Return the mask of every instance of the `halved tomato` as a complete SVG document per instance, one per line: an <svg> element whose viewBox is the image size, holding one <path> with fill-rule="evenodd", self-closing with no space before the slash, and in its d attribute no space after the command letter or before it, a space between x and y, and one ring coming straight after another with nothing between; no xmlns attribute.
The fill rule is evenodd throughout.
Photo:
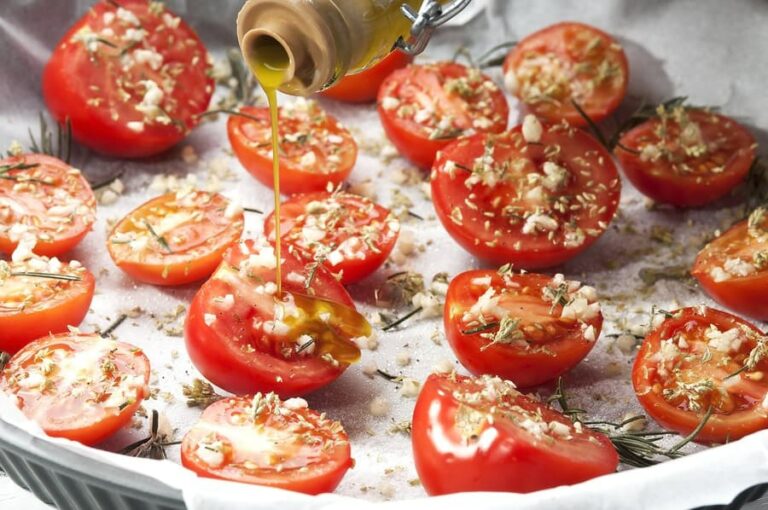
<svg viewBox="0 0 768 510"><path fill-rule="evenodd" d="M477 69L473 69L454 62L442 62L428 65L412 65L392 73L380 87L378 97L378 110L383 127L389 139L402 155L420 167L427 169L431 167L437 153L457 138L479 132L501 133L507 127L509 111L506 99L503 93L492 80Z"/></svg>
<svg viewBox="0 0 768 510"><path fill-rule="evenodd" d="M384 80L393 72L404 67L413 62L413 56L398 50L395 50L373 66L359 73L345 76L337 84L319 93L324 97L340 101L352 103L365 103L375 101L380 87Z"/></svg>
<svg viewBox="0 0 768 510"><path fill-rule="evenodd" d="M739 223L708 244L698 255L691 272L708 294L717 301L741 314L763 321L768 320L768 211L764 208L758 208L751 214L749 219Z"/></svg>
<svg viewBox="0 0 768 510"><path fill-rule="evenodd" d="M334 274L339 274L341 284L354 283L368 276L385 262L395 245L400 227L399 222L387 209L364 197L338 191L331 193L325 192L295 196L281 205L281 240L300 253L302 257L312 260L322 261L323 265ZM265 220L264 231L270 242L274 243L274 217L271 213Z"/></svg>
<svg viewBox="0 0 768 510"><path fill-rule="evenodd" d="M52 437L61 437L91 446L108 438L129 422L145 397L149 394L148 387L150 372L149 360L139 348L95 335L69 333L56 336L46 336L29 344L11 358L0 378L0 389L14 395L21 411Z"/></svg>
<svg viewBox="0 0 768 510"><path fill-rule="evenodd" d="M438 217L450 235L465 249L477 257L500 265L510 262L517 267L529 269L549 267L565 262L586 249L605 232L617 209L620 197L620 180L610 155L594 138L582 131L563 124L542 126L533 116L527 116L524 124L502 134L479 134L455 142L444 150L435 162L431 179L432 198Z"/></svg>
<svg viewBox="0 0 768 510"><path fill-rule="evenodd" d="M414 459L420 480L429 495L438 495L468 491L497 491L526 493L558 486L575 484L599 476L614 473L618 465L618 455L608 438L602 434L586 429L534 398L519 393L511 382L489 376L470 378L454 374L448 375L431 374L424 384L415 406L412 424L412 439Z"/></svg>
<svg viewBox="0 0 768 510"><path fill-rule="evenodd" d="M54 118L62 124L67 118L71 123L73 136L81 143L97 151L118 157L135 158L157 154L180 142L198 122L198 115L206 111L213 91L214 82L210 74L210 59L202 42L188 25L159 2L144 0L122 0L115 2L105 0L96 3L64 36L45 67L42 80L44 99Z"/></svg>
<svg viewBox="0 0 768 510"><path fill-rule="evenodd" d="M694 441L707 444L728 442L768 427L768 382L763 378L768 368L768 338L753 325L731 314L701 306L694 308L684 308L673 313L647 336L638 353L632 372L633 386L640 402L650 416L666 428L687 436L712 412Z"/></svg>
<svg viewBox="0 0 768 510"><path fill-rule="evenodd" d="M300 398L292 398L283 402L273 393L263 394L259 393L254 396L227 398L216 402L206 408L199 420L183 438L181 450L182 464L201 476L273 487L311 494L318 494L333 491L340 482L347 470L353 466L348 436L339 422L328 419L325 415L309 409L306 401Z"/></svg>
<svg viewBox="0 0 768 510"><path fill-rule="evenodd" d="M153 199L138 207L115 225L107 240L107 245L110 255L118 267L137 280L159 285L180 285L200 280L209 276L221 262L224 251L241 237L244 226L243 208L219 194L199 191L183 191L178 193L169 193Z"/></svg>
<svg viewBox="0 0 768 510"><path fill-rule="evenodd" d="M80 171L53 157L36 154L29 154L0 160L0 253L12 254L22 237L31 236L36 239L35 250L37 254L54 257L73 249L85 236L92 227L95 220L96 201L90 186Z"/></svg>
<svg viewBox="0 0 768 510"><path fill-rule="evenodd" d="M336 187L349 176L357 158L357 145L351 134L332 116L323 111L315 102L298 98L293 102L279 108L280 192L287 195L323 191L330 187ZM273 162L270 113L267 107L244 107L239 111L251 117L230 116L227 125L229 139L233 150L243 167L265 186L273 188Z"/></svg>
<svg viewBox="0 0 768 510"><path fill-rule="evenodd" d="M620 145L614 151L626 176L640 192L656 201L682 207L695 207L705 205L724 196L745 179L755 158L756 146L755 139L745 128L729 118L709 111L687 108L681 105L668 110L663 105L658 108L656 116L624 133L619 140Z"/></svg>
<svg viewBox="0 0 768 510"><path fill-rule="evenodd" d="M450 283L446 297L444 321L446 336L454 352L462 365L475 374L487 374L500 376L522 387L531 387L553 379L571 369L590 352L600 334L603 320L595 289L575 281L566 281L561 273L553 277L531 273L516 274L504 267L502 271L480 270L467 271L456 276Z"/></svg>
<svg viewBox="0 0 768 510"><path fill-rule="evenodd" d="M0 260L0 350L13 355L31 341L48 335L67 331L67 326L78 326L86 315L93 297L95 282L95 277L77 261L61 262L56 258L38 257L29 252L24 256L18 249L10 262Z"/></svg>
<svg viewBox="0 0 768 510"><path fill-rule="evenodd" d="M204 376L219 387L236 394L274 391L284 397L304 394L328 384L340 376L349 364L358 360L361 351L351 339L370 335L370 325L355 310L353 302L342 286L321 266L306 263L289 252L287 245L282 248L282 294L278 293L275 277L276 260L274 248L263 238L241 242L228 250L221 265L195 296L186 319L185 332L187 349L193 363Z"/></svg>
<svg viewBox="0 0 768 510"><path fill-rule="evenodd" d="M520 100L535 115L554 123L564 120L575 126L585 126L587 122L573 105L574 100L593 121L600 121L615 111L626 95L629 79L628 61L621 45L612 37L599 29L585 24L573 22L563 22L540 30L521 40L510 52L503 65L506 88Z"/></svg>

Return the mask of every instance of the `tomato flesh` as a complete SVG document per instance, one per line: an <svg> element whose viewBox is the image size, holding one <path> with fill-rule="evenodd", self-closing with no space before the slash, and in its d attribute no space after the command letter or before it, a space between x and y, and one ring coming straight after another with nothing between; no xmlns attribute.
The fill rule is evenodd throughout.
<svg viewBox="0 0 768 510"><path fill-rule="evenodd" d="M565 262L585 250L605 232L617 209L620 197L620 179L610 156L594 138L582 131L561 125L543 125L540 137L534 142L525 141L522 125L502 134L478 134L455 142L444 150L435 162L431 178L432 199L439 219L448 232L463 248L479 258L499 265L511 262L516 268L535 269L549 267Z"/></svg>
<svg viewBox="0 0 768 510"><path fill-rule="evenodd" d="M149 361L142 351L132 345L103 338L99 336L70 333L42 338L29 344L12 357L2 374L0 386L4 391L14 395L21 411L29 418L39 424L48 435L72 440L88 445L94 445L108 438L129 422L148 393L150 370Z"/></svg>
<svg viewBox="0 0 768 510"><path fill-rule="evenodd" d="M218 401L206 408L200 419L184 437L182 443L182 464L201 476L274 487L311 494L330 492L338 485L346 472L353 465L348 438L340 423L330 420L322 414L307 408L307 402L296 397L283 402L273 393L264 395L260 393L252 397L235 397Z"/></svg>
<svg viewBox="0 0 768 510"><path fill-rule="evenodd" d="M580 23L564 22L542 29L521 40L510 52L503 65L506 87L535 115L554 123L564 120L575 126L586 126L587 122L573 104L574 100L591 119L597 122L609 116L619 105L625 97L629 80L628 62L625 54L618 42L609 35L594 27Z"/></svg>
<svg viewBox="0 0 768 510"><path fill-rule="evenodd" d="M539 401L518 392L511 383L496 377L485 376L473 379L462 376L433 374L426 381L416 403L412 424L413 455L419 477L428 494L435 495L469 491L498 491L524 493L580 482L616 471L618 456L608 437L581 427Z"/></svg>
<svg viewBox="0 0 768 510"><path fill-rule="evenodd" d="M136 158L150 156L164 151L181 141L198 122L198 116L207 109L214 87L208 53L197 35L189 26L160 3L146 0L123 0L118 4L105 1L96 3L64 36L53 52L44 70L42 80L44 99L54 118L61 123L70 120L73 137L83 144L101 153L124 158Z"/></svg>
<svg viewBox="0 0 768 510"><path fill-rule="evenodd" d="M632 373L633 386L640 402L651 417L668 429L688 436L700 423L709 409L712 413L694 441L707 444L727 442L768 427L768 384L762 379L768 365L763 352L768 339L753 325L731 314L702 306L695 308L684 308L673 313L647 336L638 353Z"/></svg>
<svg viewBox="0 0 768 510"><path fill-rule="evenodd" d="M479 132L500 133L507 127L509 109L505 97L492 80L476 69L471 69L454 62L442 62L428 65L412 65L394 72L380 86L378 98L378 112L387 137L403 156L422 168L427 169L431 167L438 152L458 138Z"/></svg>
<svg viewBox="0 0 768 510"><path fill-rule="evenodd" d="M177 193L169 193L153 199L140 206L115 225L107 241L107 245L110 255L118 267L137 280L158 285L179 285L194 282L209 276L221 262L224 251L241 237L244 226L243 209L219 194L199 191L182 191Z"/></svg>
<svg viewBox="0 0 768 510"><path fill-rule="evenodd" d="M756 145L753 136L743 127L730 118L711 112L679 106L670 110L659 108L657 116L633 128L622 135L615 153L627 177L639 191L656 201L680 207L696 207L708 204L724 196L745 179L755 158Z"/></svg>
<svg viewBox="0 0 768 510"><path fill-rule="evenodd" d="M326 113L314 102L298 98L294 103L279 107L280 193L288 195L321 191L338 186L349 176L357 158L357 145L352 136L334 117ZM271 124L268 107L244 107L240 111L251 118L233 115L229 118L227 126L228 136L233 150L243 167L265 186L273 187L273 168Z"/></svg>
<svg viewBox="0 0 768 510"><path fill-rule="evenodd" d="M533 273L515 274L510 271L473 270L459 274L451 282L447 293L444 321L446 336L459 361L472 373L496 375L509 380L521 387L531 387L553 379L571 369L591 351L601 331L602 317L594 288L567 281L560 274L554 278Z"/></svg>
<svg viewBox="0 0 768 510"><path fill-rule="evenodd" d="M351 103L368 103L376 100L380 86L389 75L396 70L404 67L413 62L414 57L396 49L373 66L359 73L345 76L336 84L320 93L321 96L331 99Z"/></svg>
<svg viewBox="0 0 768 510"><path fill-rule="evenodd" d="M387 209L363 197L341 192L323 192L292 197L281 205L281 240L300 253L302 257L312 260L322 260L324 265L332 274L339 275L341 284L354 283L368 276L385 262L395 245L400 227L399 222ZM264 233L274 244L274 216L270 215L265 220Z"/></svg>

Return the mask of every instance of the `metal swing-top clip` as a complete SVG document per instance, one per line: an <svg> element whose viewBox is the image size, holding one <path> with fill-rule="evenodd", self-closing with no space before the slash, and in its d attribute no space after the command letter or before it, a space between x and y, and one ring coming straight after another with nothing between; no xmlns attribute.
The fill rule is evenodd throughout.
<svg viewBox="0 0 768 510"><path fill-rule="evenodd" d="M411 55L415 55L424 51L435 29L460 13L472 0L454 0L446 5L442 5L436 0L424 0L417 14L407 3L401 6L402 14L412 22L411 36L407 42L401 38L396 42L396 47Z"/></svg>

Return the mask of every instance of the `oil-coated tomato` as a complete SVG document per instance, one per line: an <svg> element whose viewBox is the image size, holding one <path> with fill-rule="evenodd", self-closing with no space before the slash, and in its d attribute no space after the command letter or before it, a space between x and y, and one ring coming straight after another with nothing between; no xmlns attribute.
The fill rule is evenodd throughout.
<svg viewBox="0 0 768 510"><path fill-rule="evenodd" d="M614 216L620 197L620 180L610 155L596 140L586 133L562 124L542 126L533 116L527 116L523 125L499 135L481 134L457 141L445 149L435 163L431 180L432 198L438 217L450 235L465 249L477 257L500 265L510 262L517 267L529 269L548 267L565 262L586 249L601 236Z"/></svg>
<svg viewBox="0 0 768 510"><path fill-rule="evenodd" d="M206 49L194 31L159 2L144 0L122 0L115 2L99 1L69 30L55 49L43 72L43 93L45 101L54 118L63 123L67 118L71 123L73 136L81 143L97 151L118 157L135 158L157 154L180 142L198 122L198 115L207 109L215 85L210 75L210 62Z"/></svg>
<svg viewBox="0 0 768 510"><path fill-rule="evenodd" d="M749 219L739 223L711 242L700 252L693 266L692 273L707 293L720 303L742 314L764 321L768 320L768 213L765 208L758 208L751 214Z"/></svg>
<svg viewBox="0 0 768 510"><path fill-rule="evenodd" d="M324 97L340 101L352 103L366 103L375 101L380 87L383 82L391 73L408 65L413 61L413 57L399 50L395 50L373 66L359 73L345 76L336 84L320 93Z"/></svg>
<svg viewBox="0 0 768 510"><path fill-rule="evenodd" d="M631 129L622 135L615 153L625 174L637 189L653 200L681 207L695 207L705 205L724 196L745 179L755 158L756 145L753 136L743 127L730 118L711 112L678 106L668 109L660 106L656 116Z"/></svg>
<svg viewBox="0 0 768 510"><path fill-rule="evenodd" d="M509 109L503 93L492 80L479 71L454 62L443 62L429 65L412 65L392 73L379 88L378 109L383 127L389 139L402 155L424 169L431 167L437 153L457 138L478 132L500 133L507 128Z"/></svg>
<svg viewBox="0 0 768 510"><path fill-rule="evenodd" d="M62 262L55 258L39 257L30 252L22 255L23 245L9 262L0 260L0 351L14 354L30 342L46 335L65 332L68 326L77 326L86 316L94 294L95 278L78 261Z"/></svg>
<svg viewBox="0 0 768 510"><path fill-rule="evenodd" d="M219 264L226 249L241 238L244 226L243 209L219 194L199 191L188 191L176 193L169 193L153 199L138 207L115 225L107 241L108 250L116 265L135 279L158 285L180 285L196 281L210 276Z"/></svg>
<svg viewBox="0 0 768 510"><path fill-rule="evenodd" d="M129 422L145 397L149 394L148 385L150 374L149 361L142 351L132 345L103 338L99 336L69 333L56 336L46 336L29 344L11 358L0 379L0 389L14 395L21 412L34 421L50 436L64 438L90 445L97 444L112 435Z"/></svg>
<svg viewBox="0 0 768 510"><path fill-rule="evenodd" d="M339 275L341 284L354 283L368 276L385 262L395 245L400 227L399 222L387 209L364 197L343 192L321 193L294 196L281 205L281 240L299 252L304 258L322 261L326 268L335 275ZM265 219L264 233L274 244L274 216L270 215Z"/></svg>
<svg viewBox="0 0 768 510"><path fill-rule="evenodd" d="M309 494L317 494L333 491L349 468L353 466L348 438L341 424L307 407L307 402L300 398L292 398L283 402L273 393L263 394L259 393L252 397L243 396L223 399L206 408L200 419L183 438L181 453L183 465L201 476L286 489Z"/></svg>
<svg viewBox="0 0 768 510"><path fill-rule="evenodd" d="M526 37L511 50L504 63L505 86L513 94L534 114L555 124L563 119L576 126L586 126L586 121L573 105L574 100L594 122L604 119L616 109L625 97L629 80L628 62L623 49L615 39L599 29L581 23L565 22L545 28Z"/></svg>
<svg viewBox="0 0 768 510"><path fill-rule="evenodd" d="M289 252L287 245L282 248L282 295L278 294L275 278L275 249L263 238L241 242L227 251L222 264L194 297L185 324L186 346L191 359L200 372L214 384L236 394L274 391L284 397L304 394L328 384L340 376L349 364L357 361L361 352L351 339L370 335L370 325L355 311L353 302L342 286L322 266L314 267Z"/></svg>
<svg viewBox="0 0 768 510"><path fill-rule="evenodd" d="M474 374L496 375L512 381L519 387L530 387L553 379L569 370L585 357L594 346L601 330L602 316L595 289L575 281L566 281L561 273L553 277L531 273L514 274L510 269L504 268L499 272L488 270L475 270L461 273L451 281L447 293L444 320L446 336L459 361Z"/></svg>
<svg viewBox="0 0 768 510"><path fill-rule="evenodd" d="M702 306L694 308L685 308L672 313L646 337L637 355L632 374L633 385L638 398L648 414L666 428L687 436L704 420L708 411L712 414L694 440L701 443L721 443L738 439L746 435L768 427L768 385L763 376L768 368L766 357L768 340L755 326L733 315L717 310Z"/></svg>
<svg viewBox="0 0 768 510"><path fill-rule="evenodd" d="M298 98L293 102L279 108L280 185L282 194L306 193L325 190L329 187L336 187L349 176L357 158L357 145L349 131L332 116L323 111L315 102ZM273 162L270 114L267 107L244 107L240 111L251 118L233 115L229 118L227 126L229 139L233 150L243 167L265 186L273 188Z"/></svg>
<svg viewBox="0 0 768 510"><path fill-rule="evenodd" d="M73 168L59 159L44 155L31 154L0 160L0 253L12 254L22 237L32 237L36 240L35 253L51 257L60 255L75 247L91 229L95 219L96 200L90 186L79 170Z"/></svg>
<svg viewBox="0 0 768 510"><path fill-rule="evenodd" d="M599 476L614 473L618 464L618 456L609 439L604 435L585 428L532 397L520 394L511 382L489 376L469 378L455 374L448 375L432 375L426 380L416 403L412 423L413 454L419 478L428 494L435 495L467 491L498 491L526 493L558 486L574 484Z"/></svg>

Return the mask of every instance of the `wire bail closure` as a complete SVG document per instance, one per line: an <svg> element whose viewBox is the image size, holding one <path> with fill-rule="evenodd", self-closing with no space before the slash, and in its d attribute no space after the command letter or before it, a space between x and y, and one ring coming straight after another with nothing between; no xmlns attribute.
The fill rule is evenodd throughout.
<svg viewBox="0 0 768 510"><path fill-rule="evenodd" d="M460 13L472 0L454 0L445 6L441 5L437 0L424 0L417 14L408 4L401 5L401 13L412 22L411 37L406 41L400 38L394 46L411 55L417 55L424 51L435 29Z"/></svg>

